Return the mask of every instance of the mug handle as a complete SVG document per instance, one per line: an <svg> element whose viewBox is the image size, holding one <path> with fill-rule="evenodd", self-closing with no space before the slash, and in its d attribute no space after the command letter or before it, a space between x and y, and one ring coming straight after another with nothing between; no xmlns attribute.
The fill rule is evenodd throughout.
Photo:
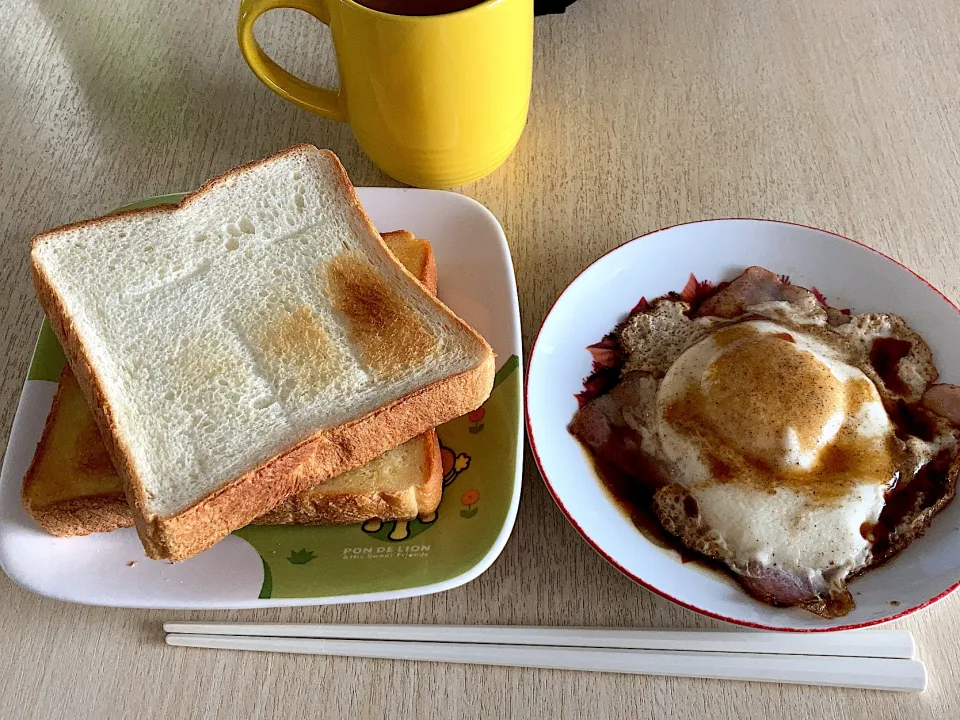
<svg viewBox="0 0 960 720"><path fill-rule="evenodd" d="M238 17L237 32L240 49L247 63L260 80L280 96L304 109L336 121L346 121L346 114L338 91L321 88L297 77L283 68L267 55L254 37L253 27L256 19L269 10L283 8L290 8L305 11L327 26L330 22L328 0L242 0Z"/></svg>

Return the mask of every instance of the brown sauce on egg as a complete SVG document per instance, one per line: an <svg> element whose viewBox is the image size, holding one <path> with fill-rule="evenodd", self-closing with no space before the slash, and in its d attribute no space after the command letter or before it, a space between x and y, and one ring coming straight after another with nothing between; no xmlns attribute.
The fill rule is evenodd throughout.
<svg viewBox="0 0 960 720"><path fill-rule="evenodd" d="M644 537L659 547L675 551L683 564L692 563L706 570L720 573L739 585L741 579L724 564L685 546L679 539L664 529L652 508L653 494L665 483L655 462L642 452L626 450L629 430L613 430L607 445L596 452L584 445L596 476L615 503ZM902 534L903 526L925 509L944 504L952 497L949 453L942 453L940 457L922 467L909 484L893 482L877 524L864 523L860 532L873 546L874 560L851 578L887 561L905 547L916 535ZM912 414L892 416L898 432L909 430L919 422ZM821 462L828 470L832 467L849 467L850 460L840 455ZM689 516L696 516L698 509L694 498L686 498L684 509ZM711 468L718 477L732 471L718 463ZM783 605L752 593L756 598L773 605ZM931 513L921 529L925 528L933 514ZM917 417L922 413L911 408Z"/></svg>
<svg viewBox="0 0 960 720"><path fill-rule="evenodd" d="M604 441L598 448L585 443L581 445L589 458L596 476L615 503L644 537L657 546L676 551L684 563L695 562L704 566L724 570L724 566L684 546L679 539L664 529L653 510L653 497L655 492L666 484L657 462L640 450L637 436L629 427L621 425L611 425Z"/></svg>
<svg viewBox="0 0 960 720"><path fill-rule="evenodd" d="M912 348L912 343L898 338L884 337L874 339L869 354L869 361L887 388L899 395L910 395L909 389L901 378L899 371L900 361L908 355Z"/></svg>
<svg viewBox="0 0 960 720"><path fill-rule="evenodd" d="M736 480L773 493L779 488L790 488L821 504L848 496L852 484L863 480L892 483L897 471L900 442L893 437L883 440L859 437L854 429L843 427L828 445L815 452L821 430L833 414L842 409L848 418L854 416L864 404L878 399L868 379L840 382L826 366L795 346L795 339L782 337L788 333L760 336L754 328L738 324L715 334L716 344L726 349L708 368L706 389L693 385L666 409L665 420L688 436L697 438L709 461L713 478L720 483ZM790 418L789 428L801 450L817 456L811 467L780 465L787 427L784 418ZM711 384L711 377L723 380Z"/></svg>
<svg viewBox="0 0 960 720"><path fill-rule="evenodd" d="M655 461L639 451L628 449L630 430L614 428L606 445L595 452L584 446L598 479L617 505L643 536L657 546L677 552L683 563L694 563L704 568L717 571L737 582L738 578L727 566L687 547L676 537L665 530L651 507L654 493L666 483ZM917 535L903 532L909 521L924 511L948 502L952 495L950 452L945 450L937 458L923 466L909 482L893 481L877 523L861 525L861 533L873 546L874 561L860 572L891 559ZM927 417L921 408L904 406L899 413L891 413L898 434L928 427L922 420ZM841 473L856 465L859 460L847 456L843 449L825 453L818 465L827 473ZM732 477L733 468L712 457L711 469L716 477ZM696 502L692 497L686 499L694 506L684 508L689 517L697 514ZM919 529L921 533L933 516L932 512Z"/></svg>
<svg viewBox="0 0 960 720"><path fill-rule="evenodd" d="M937 433L936 424L928 411L919 406L912 406L901 399L894 405L887 408L888 413L895 426L899 437L904 439L909 436L914 436L925 441L932 441Z"/></svg>
<svg viewBox="0 0 960 720"><path fill-rule="evenodd" d="M655 544L661 547L675 549L683 553L677 540L667 533L662 527L652 511L652 498L659 484L650 482L650 476L643 471L647 464L644 458L638 458L637 472L627 472L590 451L589 455L597 476L609 494L614 498L621 509L642 534Z"/></svg>
<svg viewBox="0 0 960 720"><path fill-rule="evenodd" d="M954 487L951 481L951 453L943 450L938 456L921 467L912 478L897 483L887 492L885 505L876 524L865 523L861 528L861 535L872 543L874 560L871 566L883 563L901 550L924 531L935 513L951 499Z"/></svg>
<svg viewBox="0 0 960 720"><path fill-rule="evenodd" d="M909 532L911 519L944 500L951 488L949 452L922 467L908 482L900 482L903 440L910 435L929 440L935 435L935 424L927 410L902 402L887 410L896 432L881 443L866 443L844 428L828 446L821 449L812 468L790 470L729 446L730 438L714 431L717 419L708 398L693 396L699 389L687 392L667 410L671 422L700 437L717 452L707 454L712 476L719 482L745 479L771 492L782 486L807 494L813 502L830 502L849 493L851 483L867 478L889 478L890 486L878 523L863 525L860 533L873 544L874 561L869 568L894 556L916 535ZM686 547L678 538L665 531L652 508L653 494L667 482L656 461L635 448L639 447L629 428L615 426L606 444L595 452L585 447L603 487L640 532L655 545L676 551L684 563L692 562L738 581L738 577L723 564ZM795 338L787 333L779 333L748 344L760 357L745 358L734 355L728 385L742 384L743 393L759 385L768 391L752 395L766 399L767 405L754 407L741 401L734 417L725 418L732 425L755 435L764 419L772 421L787 411L792 418L806 411L814 424L823 421L822 409L814 402L805 408L803 398L796 402L800 384L811 382L804 374L808 369L796 362ZM877 400L869 380L850 381L844 392L844 410L850 417L865 403ZM748 327L734 326L718 333L718 344L725 347L755 331ZM884 361L898 355L897 363L910 349L891 345ZM696 501L691 497L685 510L689 516L697 515ZM813 434L797 433L801 442L813 442ZM741 363L752 363L750 372L736 373ZM735 396L723 402L737 403Z"/></svg>
<svg viewBox="0 0 960 720"><path fill-rule="evenodd" d="M628 472L585 447L597 477L623 513L628 516L638 531L652 543L662 548L675 551L680 557L682 563L692 563L711 570L717 570L736 580L734 576L725 565L688 548L675 536L667 532L662 526L652 508L653 494L662 485L656 478L659 472L643 453L632 454L634 471ZM695 500L691 497L685 501L685 509L689 515L695 515L698 511ZM687 507L686 501L692 502L695 507Z"/></svg>

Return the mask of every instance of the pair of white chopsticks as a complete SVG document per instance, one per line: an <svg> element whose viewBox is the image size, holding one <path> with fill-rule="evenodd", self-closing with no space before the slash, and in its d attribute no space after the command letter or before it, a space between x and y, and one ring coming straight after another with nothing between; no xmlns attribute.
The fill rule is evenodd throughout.
<svg viewBox="0 0 960 720"><path fill-rule="evenodd" d="M167 644L177 646L539 668L561 669L802 684L919 692L926 688L925 666L915 658L914 639L908 631L856 631L802 634L742 631L696 631L539 627L276 624L172 622L164 624Z"/></svg>

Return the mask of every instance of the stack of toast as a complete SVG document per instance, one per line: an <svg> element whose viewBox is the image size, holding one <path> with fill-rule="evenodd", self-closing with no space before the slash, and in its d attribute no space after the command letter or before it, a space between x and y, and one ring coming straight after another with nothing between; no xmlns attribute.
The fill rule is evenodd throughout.
<svg viewBox="0 0 960 720"><path fill-rule="evenodd" d="M77 535L135 525L149 557L182 561L246 524L336 524L412 517L435 510L441 491L439 448L433 427L481 406L493 386L494 356L486 341L435 298L436 268L429 243L405 231L378 235L334 154L300 146L214 179L176 205L124 213L57 229L34 238L31 262L39 298L68 359L43 435L23 487L24 505L41 526L56 535Z"/></svg>

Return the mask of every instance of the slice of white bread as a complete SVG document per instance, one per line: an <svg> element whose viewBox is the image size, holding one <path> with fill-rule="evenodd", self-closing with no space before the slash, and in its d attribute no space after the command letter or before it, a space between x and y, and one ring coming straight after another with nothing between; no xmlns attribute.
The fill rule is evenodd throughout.
<svg viewBox="0 0 960 720"><path fill-rule="evenodd" d="M32 268L39 299L75 373L125 487L138 532L149 557L181 560L196 554L293 495L370 460L381 453L481 405L491 392L495 356L485 341L424 288L387 249L360 204L343 168L333 153L299 145L270 158L224 174L174 205L108 216L47 232L33 239Z"/></svg>
<svg viewBox="0 0 960 720"><path fill-rule="evenodd" d="M131 527L134 520L124 495L122 482L113 465L74 374L66 364L40 440L22 486L22 498L25 508L40 526L55 536L68 537ZM285 500L280 506L255 520L254 524L346 524L373 519L407 519L434 511L441 497L442 477L436 433L430 431L378 456L363 466L347 472ZM436 267L430 243L405 230L383 234L385 244L432 294L436 292Z"/></svg>

